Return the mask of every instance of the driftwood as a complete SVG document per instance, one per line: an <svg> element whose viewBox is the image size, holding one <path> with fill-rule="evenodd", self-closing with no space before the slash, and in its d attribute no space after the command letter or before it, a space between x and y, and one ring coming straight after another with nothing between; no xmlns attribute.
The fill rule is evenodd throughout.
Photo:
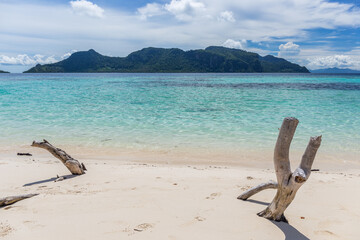
<svg viewBox="0 0 360 240"><path fill-rule="evenodd" d="M27 195L11 196L3 198L0 199L0 207L1 207L13 204L14 203L25 199L30 198L39 194L25 194Z"/></svg>
<svg viewBox="0 0 360 240"><path fill-rule="evenodd" d="M272 201L266 209L258 213L259 216L264 217L271 220L288 222L287 221L283 213L293 200L298 190L305 182L309 177L311 172L311 168L317 151L321 143L321 136L311 137L302 159L299 167L293 172L291 172L289 157L289 148L297 126L299 121L295 118L285 118L282 124L274 151L274 165L277 179L277 183L273 182L263 184L248 190L239 196L237 199L246 200L253 195L263 190L273 188L277 189L276 195Z"/></svg>
<svg viewBox="0 0 360 240"><path fill-rule="evenodd" d="M17 153L18 156L32 156L32 154L30 153Z"/></svg>
<svg viewBox="0 0 360 240"><path fill-rule="evenodd" d="M61 176L61 178L58 174L56 178L54 181L55 182L57 182L62 181L66 179L66 176Z"/></svg>
<svg viewBox="0 0 360 240"><path fill-rule="evenodd" d="M42 148L48 150L52 155L60 160L69 170L73 175L80 175L84 174L87 169L86 168L84 164L73 158L68 154L64 151L51 145L48 141L44 139L43 142L39 142L33 141L32 145L30 146Z"/></svg>

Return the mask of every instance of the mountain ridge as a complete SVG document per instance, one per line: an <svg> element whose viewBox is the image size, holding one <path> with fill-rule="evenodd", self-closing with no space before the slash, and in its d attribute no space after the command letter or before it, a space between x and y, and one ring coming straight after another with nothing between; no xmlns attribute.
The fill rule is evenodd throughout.
<svg viewBox="0 0 360 240"><path fill-rule="evenodd" d="M360 74L360 71L347 68L342 69L334 67L335 68L318 69L314 70L310 70L311 73L330 73L337 74L335 73L342 74L346 73L349 74Z"/></svg>
<svg viewBox="0 0 360 240"><path fill-rule="evenodd" d="M281 58L279 58L269 55L263 57L256 53L249 52L242 50L215 46L211 46L203 49L184 51L177 48L160 48L148 47L131 53L125 57L110 57L102 55L92 49L74 53L68 58L53 64L37 65L23 73L69 72L98 72L153 73L159 72L176 73L196 72L201 73L211 72L228 73L234 72L253 73L269 72L286 73L309 73L308 69L305 68Z"/></svg>

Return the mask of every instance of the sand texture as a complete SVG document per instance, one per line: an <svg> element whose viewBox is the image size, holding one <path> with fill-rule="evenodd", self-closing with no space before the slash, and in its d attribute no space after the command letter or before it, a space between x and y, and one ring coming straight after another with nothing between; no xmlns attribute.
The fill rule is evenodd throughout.
<svg viewBox="0 0 360 240"><path fill-rule="evenodd" d="M288 239L360 239L360 206L359 202L360 192L360 171L356 169L340 171L327 171L313 172L309 179L298 192L296 198L285 212L290 224L271 222L255 214L264 209L275 195L275 190L266 190L254 196L248 201L237 200L237 196L248 188L275 178L273 169L204 164L200 165L173 165L149 163L145 164L110 160L83 160L88 169L87 174L75 177L70 176L67 169L57 160L49 157L39 159L34 157L20 157L14 158L0 157L0 197L30 193L41 194L0 209L0 239L15 239L147 239L195 240L210 239ZM56 175L69 177L63 181L54 182Z"/></svg>

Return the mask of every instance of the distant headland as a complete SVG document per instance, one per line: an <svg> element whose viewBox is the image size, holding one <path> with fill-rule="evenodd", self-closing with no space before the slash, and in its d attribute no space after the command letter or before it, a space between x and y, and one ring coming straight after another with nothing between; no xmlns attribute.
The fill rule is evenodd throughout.
<svg viewBox="0 0 360 240"><path fill-rule="evenodd" d="M327 68L325 69L321 69L311 70L311 73L315 73L328 74L360 74L360 71L346 68L341 69L339 68Z"/></svg>
<svg viewBox="0 0 360 240"><path fill-rule="evenodd" d="M72 73L79 72L113 72L136 73L228 73L309 73L308 69L283 59L268 55L263 57L256 53L249 52L242 50L215 46L211 46L204 49L184 51L180 49L174 48L169 49L148 47L132 53L125 57L110 57L99 54L95 50L83 51L74 53L68 58L57 63L41 65L39 64L23 73L59 73L68 72Z"/></svg>
<svg viewBox="0 0 360 240"><path fill-rule="evenodd" d="M0 70L0 73L8 73L10 72Z"/></svg>

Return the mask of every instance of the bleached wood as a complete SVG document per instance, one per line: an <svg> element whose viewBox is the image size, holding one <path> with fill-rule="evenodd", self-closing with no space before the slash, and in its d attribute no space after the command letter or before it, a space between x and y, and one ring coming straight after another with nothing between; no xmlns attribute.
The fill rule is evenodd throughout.
<svg viewBox="0 0 360 240"><path fill-rule="evenodd" d="M73 175L80 175L84 174L87 169L86 168L84 164L73 158L68 154L66 152L59 148L57 148L52 145L46 140L44 138L43 142L39 142L33 141L32 145L30 146L42 148L48 150L52 155L60 160L69 170Z"/></svg>
<svg viewBox="0 0 360 240"><path fill-rule="evenodd" d="M299 188L304 184L311 174L311 168L315 158L318 149L321 143L321 136L311 137L303 156L299 167L293 172L291 172L289 156L289 148L297 126L299 121L295 118L285 118L281 127L274 152L274 166L278 183L277 187L272 187L277 189L277 193L272 201L266 209L258 213L258 215L271 220L288 222L287 221L283 213L293 200ZM239 198L245 200L249 197L259 192L270 187L262 187L261 186L251 189L239 196ZM248 192L252 190L251 195ZM241 196L245 195L245 197Z"/></svg>
<svg viewBox="0 0 360 240"><path fill-rule="evenodd" d="M263 183L246 191L239 196L238 199L245 200L246 200L253 195L263 190L268 189L277 189L278 185L277 183L273 181L270 181L266 183Z"/></svg>
<svg viewBox="0 0 360 240"><path fill-rule="evenodd" d="M284 119L281 127L279 133L274 152L274 165L276 173L278 184L281 185L282 180L287 177L291 174L291 170L289 156L289 151L290 145L297 127L299 121L295 118L291 117L288 117Z"/></svg>
<svg viewBox="0 0 360 240"><path fill-rule="evenodd" d="M39 194L25 194L27 195L11 196L3 198L0 199L0 207L1 207L13 204L14 203L25 199L30 198Z"/></svg>
<svg viewBox="0 0 360 240"><path fill-rule="evenodd" d="M307 178L310 176L312 164L313 164L317 151L321 144L321 140L322 136L318 136L314 137L311 137L307 147L302 157L302 159L299 168L304 170L307 177Z"/></svg>

